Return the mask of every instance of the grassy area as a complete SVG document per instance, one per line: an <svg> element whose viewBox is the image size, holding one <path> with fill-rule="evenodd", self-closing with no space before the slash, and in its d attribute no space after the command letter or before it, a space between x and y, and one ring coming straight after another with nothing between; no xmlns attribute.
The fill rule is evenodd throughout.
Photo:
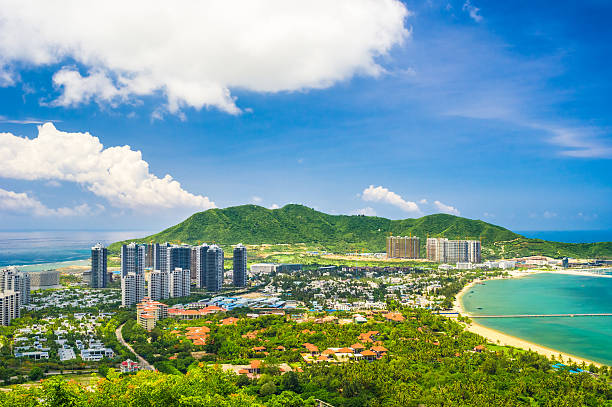
<svg viewBox="0 0 612 407"><path fill-rule="evenodd" d="M70 374L61 374L57 375L45 376L45 379L52 377L59 377L67 381L72 381L81 386L89 386L91 382L96 380L102 377L97 373L84 373L80 374L72 373ZM40 381L30 381L19 384L15 384L6 386L0 386L0 389L5 389L26 388L39 386L41 385Z"/></svg>

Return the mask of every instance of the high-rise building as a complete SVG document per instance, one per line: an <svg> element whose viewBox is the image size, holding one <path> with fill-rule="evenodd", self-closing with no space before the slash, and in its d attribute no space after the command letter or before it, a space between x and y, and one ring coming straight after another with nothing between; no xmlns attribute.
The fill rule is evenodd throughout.
<svg viewBox="0 0 612 407"><path fill-rule="evenodd" d="M247 257L247 250L245 246L239 243L233 250L233 285L237 287L245 287L246 285Z"/></svg>
<svg viewBox="0 0 612 407"><path fill-rule="evenodd" d="M428 238L426 247L427 251L427 259L442 263L453 263L462 262L481 263L481 245L480 241L472 240L449 240L445 238Z"/></svg>
<svg viewBox="0 0 612 407"><path fill-rule="evenodd" d="M207 253L210 246L206 244L202 244L193 248L195 252L195 272L196 288L205 288L207 284L207 259Z"/></svg>
<svg viewBox="0 0 612 407"><path fill-rule="evenodd" d="M91 281L90 286L93 288L103 288L107 287L108 283L107 264L107 249L100 242L91 248Z"/></svg>
<svg viewBox="0 0 612 407"><path fill-rule="evenodd" d="M131 272L136 273L144 273L146 258L146 244L137 244L133 242L122 246L121 251L121 275L125 276Z"/></svg>
<svg viewBox="0 0 612 407"><path fill-rule="evenodd" d="M153 261L154 257L153 253L154 245L150 243L146 245L145 264L145 268L153 268Z"/></svg>
<svg viewBox="0 0 612 407"><path fill-rule="evenodd" d="M469 240L468 243L468 261L472 263L481 263L482 260L481 255L481 242L478 240Z"/></svg>
<svg viewBox="0 0 612 407"><path fill-rule="evenodd" d="M153 300L166 299L170 297L169 290L169 273L158 270L155 270L150 273L150 277L148 289L148 296Z"/></svg>
<svg viewBox="0 0 612 407"><path fill-rule="evenodd" d="M20 317L20 309L21 303L20 296L20 292L8 290L0 293L0 324L4 326L10 325L11 320L15 319Z"/></svg>
<svg viewBox="0 0 612 407"><path fill-rule="evenodd" d="M189 270L191 266L191 247L187 245L172 245L167 248L168 252L167 259L167 264L165 270L163 267L161 270L171 271L176 268L180 268L185 270Z"/></svg>
<svg viewBox="0 0 612 407"><path fill-rule="evenodd" d="M206 260L206 290L215 292L221 290L223 283L224 261L224 254L222 249L216 245L211 245L207 251Z"/></svg>
<svg viewBox="0 0 612 407"><path fill-rule="evenodd" d="M386 244L386 252L388 258L399 258L418 259L420 256L420 241L419 237L397 236L388 236Z"/></svg>
<svg viewBox="0 0 612 407"><path fill-rule="evenodd" d="M196 279L197 273L197 265L196 267L197 259L197 248L195 247L191 247L190 258L190 265L189 269L191 274L191 281L195 283L197 278Z"/></svg>
<svg viewBox="0 0 612 407"><path fill-rule="evenodd" d="M142 300L145 296L145 282L144 273L139 273L130 272L125 276L121 276L121 281L122 305L126 307L130 307L135 304Z"/></svg>
<svg viewBox="0 0 612 407"><path fill-rule="evenodd" d="M190 296L190 271L187 269L176 268L169 273L168 286L169 292L169 296L172 298Z"/></svg>
<svg viewBox="0 0 612 407"><path fill-rule="evenodd" d="M0 292L5 292L14 291L19 293L20 304L25 305L30 303L30 286L31 282L29 273L23 272L14 267L10 267L0 271Z"/></svg>
<svg viewBox="0 0 612 407"><path fill-rule="evenodd" d="M155 270L167 271L169 270L165 270L167 263L167 256L168 252L167 248L171 246L169 243L159 244L155 243L152 250L153 254L152 268Z"/></svg>
<svg viewBox="0 0 612 407"><path fill-rule="evenodd" d="M154 270L149 274L149 278L147 290L148 297L152 300L157 301L161 299L161 278L162 272L158 270Z"/></svg>

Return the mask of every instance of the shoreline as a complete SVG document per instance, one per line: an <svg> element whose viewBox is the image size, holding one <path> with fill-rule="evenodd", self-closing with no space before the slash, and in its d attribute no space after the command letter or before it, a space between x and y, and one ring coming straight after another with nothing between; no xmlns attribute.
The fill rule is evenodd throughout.
<svg viewBox="0 0 612 407"><path fill-rule="evenodd" d="M561 357L563 363L569 363L569 361L580 364L584 362L586 365L592 364L598 367L605 365L595 361L541 345L485 326L472 321L471 323L466 325L465 329L471 332L482 336L489 342L495 345L509 346L526 350L530 350L547 357L547 358L557 360ZM508 278L520 278L529 275L539 274L548 272L550 271L541 271L519 272L510 272L510 277L497 277L485 280L475 280L466 285L462 289L456 296L453 305L453 310L464 316L471 317L471 314L464 309L461 299L473 286L483 281ZM569 273L560 273L558 274L581 275L589 275L581 272ZM600 275L596 274L592 274L593 277L603 277Z"/></svg>

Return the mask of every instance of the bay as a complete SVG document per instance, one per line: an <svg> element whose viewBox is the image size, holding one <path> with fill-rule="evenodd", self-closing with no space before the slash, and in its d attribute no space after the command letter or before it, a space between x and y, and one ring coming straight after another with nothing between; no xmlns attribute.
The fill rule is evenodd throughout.
<svg viewBox="0 0 612 407"><path fill-rule="evenodd" d="M486 281L484 285L476 284L460 299L466 311L475 315L557 314L612 313L612 278L605 277L580 276L550 273L541 273L523 277ZM612 316L580 316L575 317L501 318L481 318L474 320L482 325L537 344L612 366Z"/></svg>

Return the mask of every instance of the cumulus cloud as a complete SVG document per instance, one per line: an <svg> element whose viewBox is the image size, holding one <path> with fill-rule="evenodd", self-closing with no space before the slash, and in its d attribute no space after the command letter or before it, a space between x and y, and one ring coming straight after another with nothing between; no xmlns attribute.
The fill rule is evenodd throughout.
<svg viewBox="0 0 612 407"><path fill-rule="evenodd" d="M251 199L252 202L256 204L258 204L262 202L264 200L261 197L257 196L253 196Z"/></svg>
<svg viewBox="0 0 612 407"><path fill-rule="evenodd" d="M376 211L371 207L367 207L356 210L352 213L358 215L372 216L376 216Z"/></svg>
<svg viewBox="0 0 612 407"><path fill-rule="evenodd" d="M214 203L207 197L193 194L183 189L180 184L169 175L159 178L149 172L149 164L142 159L141 152L132 150L129 145L105 148L98 138L86 133L70 133L57 130L51 122L38 127L38 136L32 139L19 137L9 133L0 133L0 177L27 180L50 180L75 182L97 195L109 201L113 206L125 208L158 208L189 207L203 210L215 207Z"/></svg>
<svg viewBox="0 0 612 407"><path fill-rule="evenodd" d="M459 216L460 214L459 210L453 206L447 205L437 200L435 202L434 200L434 205L439 212L445 213L454 215Z"/></svg>
<svg viewBox="0 0 612 407"><path fill-rule="evenodd" d="M399 195L382 186L375 187L371 185L362 192L361 196L364 201L377 202L384 202L395 206L408 213L419 214L421 213L419 206L414 202L405 200Z"/></svg>
<svg viewBox="0 0 612 407"><path fill-rule="evenodd" d="M464 12L465 11L468 12L469 16L475 21L477 22L481 22L483 18L479 13L480 9L472 4L470 0L466 0L462 8Z"/></svg>
<svg viewBox="0 0 612 407"><path fill-rule="evenodd" d="M79 205L74 207L49 208L35 198L31 197L26 193L18 193L0 188L0 211L21 214L25 214L37 216L61 216L59 217L88 215L93 213L92 209L86 204ZM104 206L99 206L98 211L104 210Z"/></svg>
<svg viewBox="0 0 612 407"><path fill-rule="evenodd" d="M270 209L280 209L280 206L277 204L276 203L272 204L269 208Z"/></svg>
<svg viewBox="0 0 612 407"><path fill-rule="evenodd" d="M257 92L273 92L323 88L356 75L378 76L383 70L376 58L388 54L392 47L403 42L410 34L403 22L410 13L400 0L250 0L216 0L208 1L186 0L176 3L159 0L55 1L0 0L0 84L6 86L16 82L10 70L1 67L59 65L76 62L82 71L73 66L63 66L53 77L54 84L64 91L54 104L72 106L92 101L117 103L129 98L160 93L167 99L167 111L176 112L185 106L196 108L214 107L230 113L240 112L229 89L244 89Z"/></svg>

